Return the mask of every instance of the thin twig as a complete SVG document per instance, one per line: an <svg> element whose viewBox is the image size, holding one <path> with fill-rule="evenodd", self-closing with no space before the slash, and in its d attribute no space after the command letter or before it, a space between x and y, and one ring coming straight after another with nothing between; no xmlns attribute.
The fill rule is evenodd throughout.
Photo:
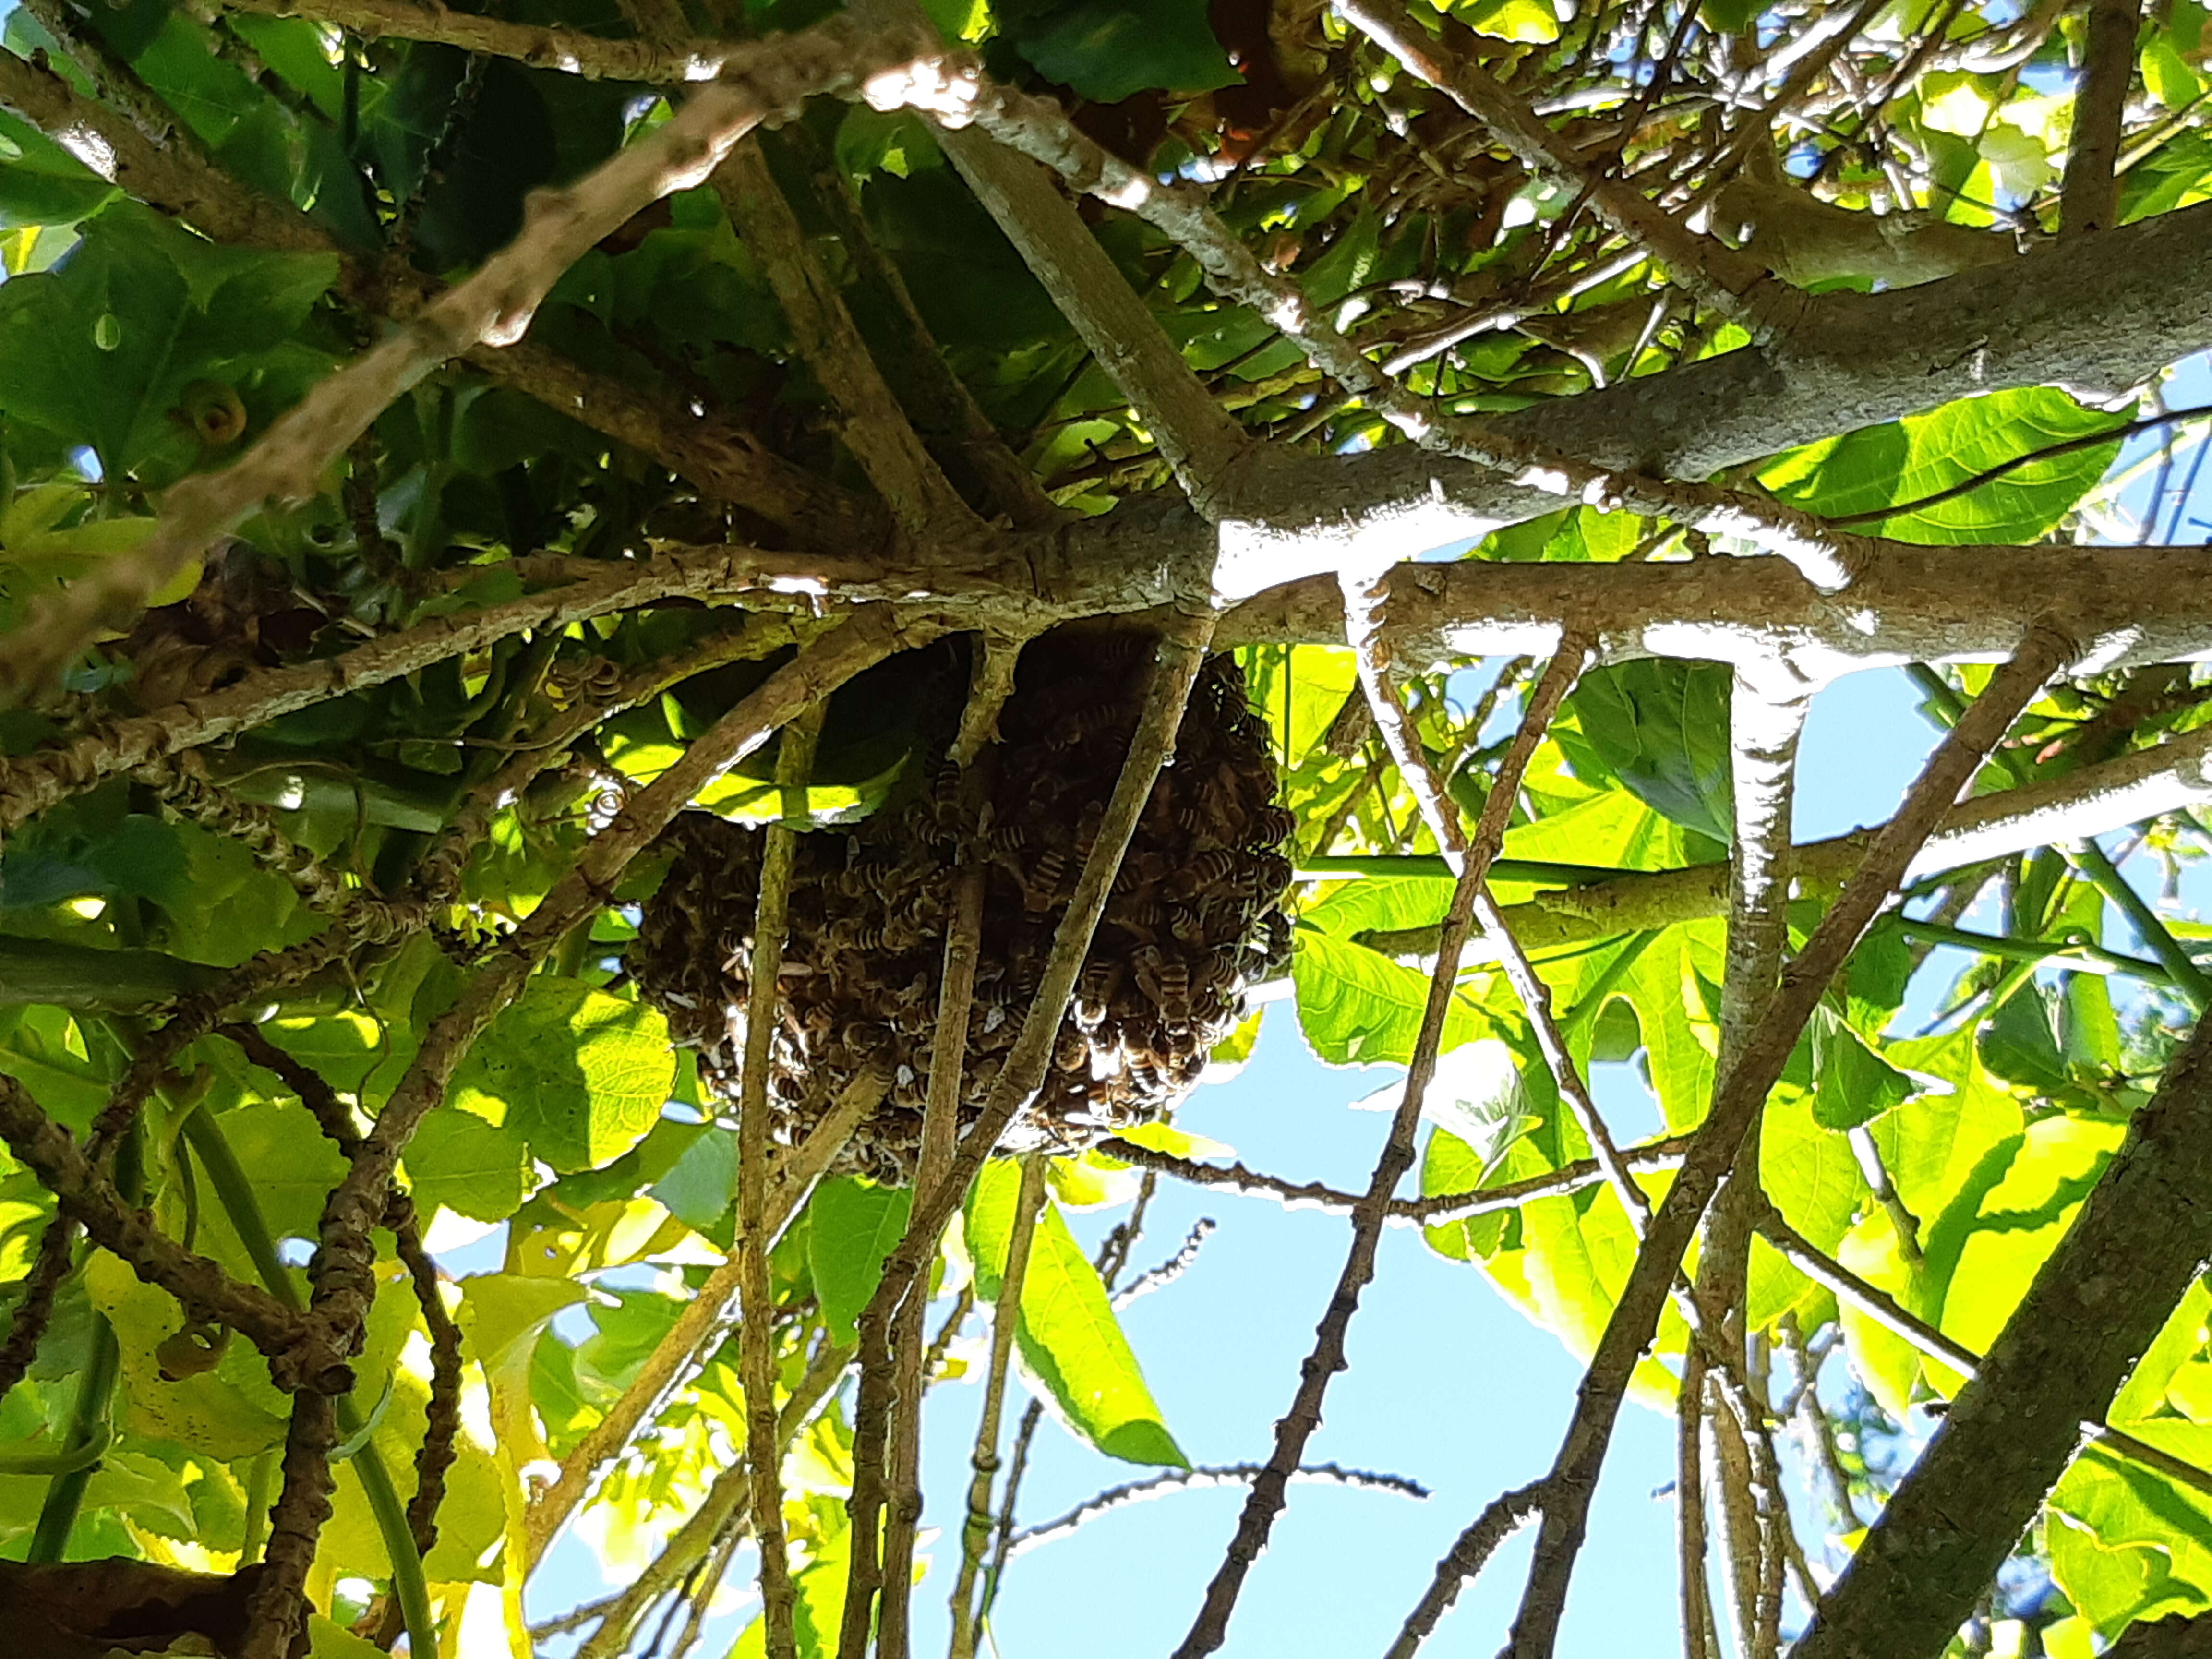
<svg viewBox="0 0 2212 1659"><path fill-rule="evenodd" d="M1548 1498L1546 1482L1537 1482L1500 1495L1459 1536L1438 1564L1429 1587L1387 1651L1386 1659L1410 1659L1455 1601L1462 1584L1478 1574L1497 1548L1544 1508Z"/></svg>
<svg viewBox="0 0 2212 1659"><path fill-rule="evenodd" d="M1468 841L1401 1098L1369 1187L1353 1212L1352 1244L1290 1407L1278 1423L1273 1453L1254 1484L1223 1564L1209 1583L1201 1608L1176 1651L1176 1659L1196 1659L1219 1648L1249 1567L1264 1550L1275 1517L1285 1505L1285 1488L1319 1421L1329 1380L1346 1366L1345 1336L1362 1290L1373 1276L1375 1258L1389 1199L1413 1161L1413 1143L1425 1094L1434 1073L1477 899L1504 835L1522 778L1547 727L1580 671L1588 652L1582 638L1571 636L1562 644L1532 692L1513 743L1502 760L1474 833ZM1378 721L1387 714L1378 702Z"/></svg>
<svg viewBox="0 0 2212 1659"><path fill-rule="evenodd" d="M992 1490L1000 1463L999 1454L1000 1418L1020 1314L1021 1298L1036 1223L1044 1199L1045 1160L1040 1153L1025 1154L993 1322L992 1342L981 1413L974 1443L959 1569L951 1597L952 1634L949 1652L951 1659L973 1659L977 1642L978 1614L974 1603L975 1586L992 1529Z"/></svg>
<svg viewBox="0 0 2212 1659"><path fill-rule="evenodd" d="M1020 1530L1012 1539L1009 1554L1015 1557L1073 1534L1086 1522L1114 1510L1180 1492L1247 1486L1262 1472L1262 1464L1208 1465L1170 1471L1100 1492L1054 1519ZM1319 1484L1394 1493L1420 1501L1431 1495L1428 1488L1415 1480L1399 1475L1345 1468L1334 1463L1301 1466L1290 1478L1294 1484Z"/></svg>
<svg viewBox="0 0 2212 1659"><path fill-rule="evenodd" d="M1656 1331L1689 1240L1818 1000L1869 925L1887 903L1912 854L2016 716L2073 651L2070 642L2050 627L2038 626L1940 745L1897 814L1877 836L1866 860L1793 963L1737 1060L1716 1091L1713 1107L1661 1206L1595 1353L1551 1474L1552 1492L1510 1649L1515 1659L1549 1659L1604 1450L1636 1365Z"/></svg>
<svg viewBox="0 0 2212 1659"><path fill-rule="evenodd" d="M737 1263L741 1322L739 1346L754 1534L757 1542L766 1652L769 1659L796 1659L796 1593L787 1559L775 1407L776 1336L774 1296L768 1261L770 1126L768 1087L771 1047L780 1018L778 996L798 833L789 823L792 802L787 798L784 812L766 830L748 970L750 995L745 1011L739 1102L736 1233L732 1253ZM783 730L778 750L775 781L787 797L802 792L811 775L824 710L818 703Z"/></svg>
<svg viewBox="0 0 2212 1659"><path fill-rule="evenodd" d="M1140 1297L1164 1288L1177 1280L1195 1261L1204 1244L1218 1225L1212 1217L1201 1217L1195 1222L1174 1255L1132 1279L1127 1285L1114 1291L1110 1304L1117 1313Z"/></svg>
<svg viewBox="0 0 2212 1659"><path fill-rule="evenodd" d="M1239 1161L1224 1166L1200 1163L1116 1138L1102 1140L1099 1150L1115 1158L1194 1184L1242 1195L1269 1198L1290 1209L1315 1209L1325 1213L1352 1214L1361 1195L1317 1182L1297 1183L1251 1170ZM1518 1207L1534 1200L1576 1191L1608 1178L1594 1159L1577 1160L1552 1172L1474 1190L1391 1200L1385 1219L1400 1225L1438 1225ZM1630 1170L1664 1170L1677 1168L1692 1137L1681 1133L1623 1149L1622 1160Z"/></svg>

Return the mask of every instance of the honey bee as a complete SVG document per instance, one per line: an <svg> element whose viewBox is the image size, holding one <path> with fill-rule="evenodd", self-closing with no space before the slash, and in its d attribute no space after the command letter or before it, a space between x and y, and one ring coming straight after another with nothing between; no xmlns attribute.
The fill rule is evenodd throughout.
<svg viewBox="0 0 2212 1659"><path fill-rule="evenodd" d="M1242 861L1235 852L1218 848L1197 854L1185 863L1169 886L1170 896L1179 898L1191 898L1236 877Z"/></svg>
<svg viewBox="0 0 2212 1659"><path fill-rule="evenodd" d="M1255 817L1251 843L1255 851L1272 848L1288 842L1297 829L1296 815L1279 805L1271 803L1260 810Z"/></svg>
<svg viewBox="0 0 2212 1659"><path fill-rule="evenodd" d="M1153 945L1146 945L1132 952L1130 964L1139 988L1160 1011L1163 1025L1171 1037L1189 1030L1191 978L1188 963Z"/></svg>
<svg viewBox="0 0 2212 1659"><path fill-rule="evenodd" d="M1066 872L1066 853L1063 848L1047 848L1039 854L1024 882L1024 911L1037 914L1048 910L1063 894L1062 884Z"/></svg>

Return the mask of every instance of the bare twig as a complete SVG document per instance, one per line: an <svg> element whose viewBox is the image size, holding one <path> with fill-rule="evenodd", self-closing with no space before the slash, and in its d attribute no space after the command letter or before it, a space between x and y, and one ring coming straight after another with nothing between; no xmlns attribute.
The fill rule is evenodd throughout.
<svg viewBox="0 0 2212 1659"><path fill-rule="evenodd" d="M1504 1493L1496 1499L1462 1533L1437 1565L1431 1584L1387 1651L1386 1659L1411 1659L1455 1601L1462 1584L1480 1572L1495 1550L1543 1508L1548 1497L1546 1483L1538 1482Z"/></svg>
<svg viewBox="0 0 2212 1659"><path fill-rule="evenodd" d="M1139 1298L1174 1283L1194 1263L1205 1243L1218 1224L1210 1217L1201 1217L1193 1226L1181 1245L1172 1255L1114 1291L1110 1304L1117 1312Z"/></svg>
<svg viewBox="0 0 2212 1659"><path fill-rule="evenodd" d="M1513 1659L1548 1659L1605 1447L1638 1360L1651 1339L1688 1242L1820 995L1873 919L1887 902L1911 855L2018 714L2074 649L2069 641L2048 627L2037 627L1939 747L1898 814L1879 835L1865 861L1793 963L1735 1064L1717 1089L1713 1107L1660 1206L1585 1376L1575 1413L1549 1477L1553 1489L1512 1642Z"/></svg>
<svg viewBox="0 0 2212 1659"><path fill-rule="evenodd" d="M558 1475L532 1501L526 1533L526 1557L534 1565L591 1486L602 1467L624 1447L672 1395L700 1356L711 1352L726 1336L738 1291L738 1266L733 1256L717 1266L697 1290L614 1404L562 1459ZM859 1123L880 1103L890 1080L880 1073L866 1072L855 1078L838 1096L831 1109L780 1165L769 1207L771 1237L780 1234Z"/></svg>
<svg viewBox="0 0 2212 1659"><path fill-rule="evenodd" d="M1894 1297L1821 1252L1793 1228L1771 1205L1762 1200L1754 1224L1758 1231L1793 1267L1930 1358L1966 1378L1977 1376L1983 1358L1904 1308ZM2085 1420L2081 1425L2083 1436L2134 1462L2167 1474L2201 1492L2212 1497L2212 1473L2105 1423ZM1856 1519L1849 1507L1847 1483L1843 1486L1844 1518Z"/></svg>
<svg viewBox="0 0 2212 1659"><path fill-rule="evenodd" d="M658 1554L619 1595L605 1603L599 1626L578 1649L574 1659L611 1659L625 1650L630 1633L655 1603L676 1587L726 1534L746 1529L749 1516L750 1474L742 1459L720 1470L699 1505ZM779 1446L786 1451L842 1378L853 1356L853 1349L825 1341L820 1345L779 1413Z"/></svg>
<svg viewBox="0 0 2212 1659"><path fill-rule="evenodd" d="M1243 1195L1269 1198L1289 1208L1351 1215L1360 1195L1318 1182L1297 1183L1251 1170L1240 1162L1224 1166L1200 1163L1111 1137L1100 1148L1115 1158L1194 1184ZM1555 1171L1469 1191L1391 1200L1385 1218L1399 1224L1439 1225L1515 1208L1538 1199L1573 1192L1608 1179L1595 1160L1577 1160ZM1622 1160L1632 1170L1662 1170L1677 1168L1692 1138L1684 1133L1623 1149Z"/></svg>
<svg viewBox="0 0 2212 1659"><path fill-rule="evenodd" d="M769 1151L771 1142L768 1086L771 1046L780 1018L778 994L798 832L781 816L766 831L748 971L750 993L745 1012L740 1082L736 1231L732 1253L737 1264L741 1322L739 1346L754 1534L758 1543L766 1650L769 1659L796 1659L796 1593L787 1560L775 1395L777 1334L768 1256L770 1231ZM784 729L778 750L775 781L786 793L802 792L811 775L823 714L819 704Z"/></svg>
<svg viewBox="0 0 2212 1659"><path fill-rule="evenodd" d="M985 852L994 756L987 750L963 762L957 788L969 830L962 842L952 912L945 931L936 1023L932 1037L921 1137L915 1178L917 1188L929 1188L943 1180L954 1158L981 933L988 865ZM894 1400L890 1430L891 1476L883 1539L878 1638L878 1659L907 1659L913 1554L923 1507L920 1475L922 1402L928 1380L922 1337L923 1295L918 1286L899 1310L892 1326ZM963 731L974 720L989 724L1006 689L995 684L988 645L976 660ZM955 1591L956 1642L963 1599Z"/></svg>
<svg viewBox="0 0 2212 1659"><path fill-rule="evenodd" d="M972 1470L963 1532L961 1561L951 1602L953 1627L951 1659L973 1659L977 1638L977 1612L974 1603L975 1585L991 1532L993 1487L1000 1463L999 1454L1000 1417L1020 1314L1021 1297L1037 1217L1044 1198L1044 1158L1032 1152L1023 1159L1022 1175L993 1322L992 1341L982 1410L970 1459Z"/></svg>
<svg viewBox="0 0 2212 1659"><path fill-rule="evenodd" d="M1530 696L1515 738L1501 763L1474 836L1467 840L1420 1028L1399 1105L1368 1189L1352 1212L1352 1243L1291 1403L1278 1424L1273 1453L1254 1484L1223 1564L1209 1584L1200 1610L1176 1651L1176 1659L1196 1659L1219 1648L1249 1567L1265 1548L1275 1517L1285 1505L1285 1488L1319 1421L1328 1381L1345 1366L1345 1335L1364 1287L1373 1277L1375 1257L1389 1200L1413 1160L1413 1137L1441 1048L1447 1016L1455 994L1458 968L1490 864L1502 843L1522 775L1553 716L1581 670L1587 647L1578 636L1560 646ZM1389 714L1378 702L1378 722Z"/></svg>
<svg viewBox="0 0 2212 1659"><path fill-rule="evenodd" d="M15 1287L16 1293L5 1344L0 1346L0 1397L4 1397L24 1376L33 1361L51 1317L58 1292L71 1270L76 1228L74 1220L58 1211L46 1226L32 1265Z"/></svg>
<svg viewBox="0 0 2212 1659"><path fill-rule="evenodd" d="M1683 1370L1676 1397L1677 1471L1674 1491L1677 1515L1678 1571L1685 1659L1716 1659L1718 1646L1708 1577L1709 1535L1705 1500L1704 1439L1705 1398L1705 1364L1699 1345L1692 1343L1685 1355Z"/></svg>
<svg viewBox="0 0 2212 1659"><path fill-rule="evenodd" d="M1055 1518L1015 1533L1009 1553L1015 1557L1073 1534L1087 1522L1115 1510L1181 1492L1247 1486L1261 1473L1263 1465L1245 1464L1204 1466L1173 1470L1101 1492ZM1317 1484L1390 1492L1419 1501L1430 1497L1430 1490L1418 1482L1399 1475L1349 1469L1330 1463L1302 1466L1290 1476L1293 1484Z"/></svg>
<svg viewBox="0 0 2212 1659"><path fill-rule="evenodd" d="M305 1590L322 1527L332 1510L330 1496L333 1485L328 1456L336 1435L335 1400L326 1394L305 1390L295 1394L282 1462L283 1485L270 1515L263 1565L241 1651L242 1659L292 1659L296 1639L304 1633L308 1608Z"/></svg>
<svg viewBox="0 0 2212 1659"><path fill-rule="evenodd" d="M948 129L941 134L945 152L1146 422L1194 507L1211 518L1249 441L1241 426L1223 410L1068 203L1034 164L975 133Z"/></svg>

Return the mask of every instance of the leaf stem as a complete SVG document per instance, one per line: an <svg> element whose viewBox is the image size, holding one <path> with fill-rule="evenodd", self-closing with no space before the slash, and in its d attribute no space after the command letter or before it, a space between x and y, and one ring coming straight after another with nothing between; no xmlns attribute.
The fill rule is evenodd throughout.
<svg viewBox="0 0 2212 1659"><path fill-rule="evenodd" d="M2141 940L2159 957L2177 991L2200 1013L2212 1002L2212 980L2191 957L2151 907L2127 880L2094 838L2085 838L2069 852L2069 860L2099 891L2121 911Z"/></svg>

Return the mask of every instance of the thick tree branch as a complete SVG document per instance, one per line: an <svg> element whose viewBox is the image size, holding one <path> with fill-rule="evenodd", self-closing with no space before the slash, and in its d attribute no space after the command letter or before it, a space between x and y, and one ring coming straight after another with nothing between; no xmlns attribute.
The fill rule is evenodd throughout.
<svg viewBox="0 0 2212 1659"><path fill-rule="evenodd" d="M2081 1443L2082 1424L2101 1420L2120 1385L2212 1253L2212 1028L2201 1023L2064 1236L1834 1586L1794 1652L1802 1659L1935 1652L1966 1618Z"/></svg>
<svg viewBox="0 0 2212 1659"><path fill-rule="evenodd" d="M1824 436L1891 421L1967 396L2025 385L2061 385L2100 399L2123 394L2165 366L2212 343L2212 295L2172 282L2172 274L2212 260L2212 203L2149 218L2064 249L2046 246L1942 280L1882 294L1828 293L1811 300L1803 324L1777 341L1495 418L1490 426L1500 437L1571 452L1594 465L1668 478L1698 479ZM1261 568L1238 585L1245 592L1346 562L1322 550L1365 543L1398 552L1475 535L1558 508L1559 498L1497 471L1405 444L1355 455L1301 457L1296 473L1262 495L1249 483L1244 507L1267 521L1271 537L1249 555Z"/></svg>

